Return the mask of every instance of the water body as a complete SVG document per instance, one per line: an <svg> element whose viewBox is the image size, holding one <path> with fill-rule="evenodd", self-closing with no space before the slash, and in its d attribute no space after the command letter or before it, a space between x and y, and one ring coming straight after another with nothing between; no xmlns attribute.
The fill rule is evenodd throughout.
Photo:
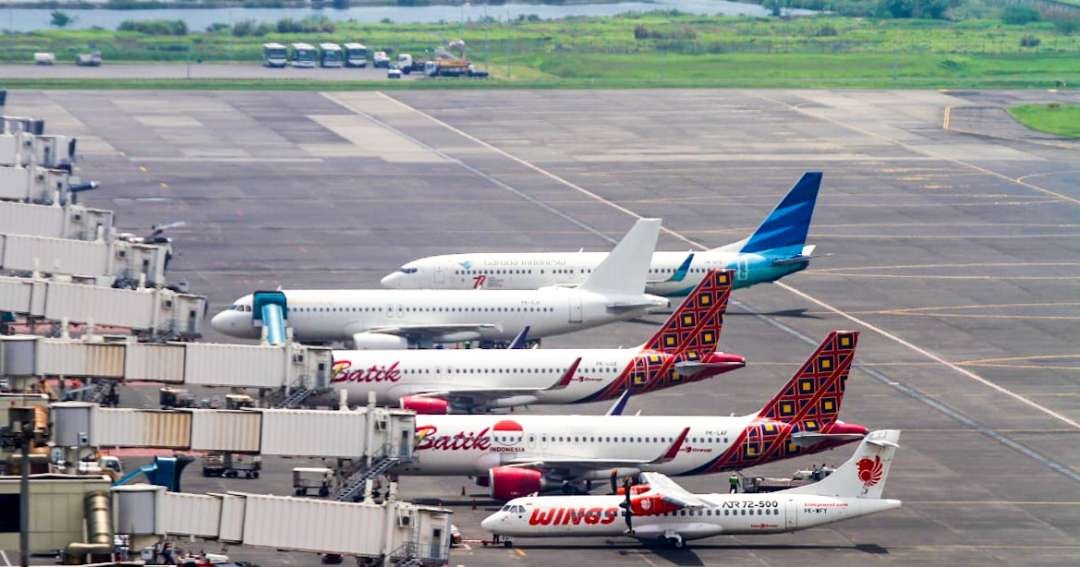
<svg viewBox="0 0 1080 567"><path fill-rule="evenodd" d="M252 8L117 10L97 9L63 10L76 18L69 28L90 28L96 26L114 30L123 20L146 20L155 19L184 20L190 30L203 30L213 23L234 23L246 20L273 22L285 17L299 19L313 15L322 15L336 21L378 22L388 18L394 22L421 23L475 21L487 16L503 21L523 15L535 14L544 19L555 19L573 16L609 16L623 13L675 9L689 13L708 15L735 15L766 16L770 11L758 5L720 0L656 0L645 2L637 1L602 4L559 5L509 4L501 6L433 6L411 7L390 6L380 7L353 7L346 10L294 8ZM49 29L51 9L0 8L0 28L21 32ZM794 15L809 14L811 11L791 10Z"/></svg>

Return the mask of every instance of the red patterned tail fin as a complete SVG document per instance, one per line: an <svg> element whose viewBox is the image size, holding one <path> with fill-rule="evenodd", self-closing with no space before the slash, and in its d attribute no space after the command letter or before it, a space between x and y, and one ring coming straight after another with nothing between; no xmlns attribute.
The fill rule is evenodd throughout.
<svg viewBox="0 0 1080 567"><path fill-rule="evenodd" d="M832 331L779 393L763 407L759 414L759 418L804 425L799 429L816 430L837 420L850 368L854 357L858 336L857 331Z"/></svg>
<svg viewBox="0 0 1080 567"><path fill-rule="evenodd" d="M654 336L647 342L644 348L658 352L674 353L693 350L700 357L711 353L716 350L722 328L723 318L728 302L735 273L730 270L710 270Z"/></svg>

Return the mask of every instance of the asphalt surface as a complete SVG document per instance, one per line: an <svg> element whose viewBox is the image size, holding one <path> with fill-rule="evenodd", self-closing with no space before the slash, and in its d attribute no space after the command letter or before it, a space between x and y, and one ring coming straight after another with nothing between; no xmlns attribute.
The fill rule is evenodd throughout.
<svg viewBox="0 0 1080 567"><path fill-rule="evenodd" d="M411 258L445 252L479 250L607 249L638 215L663 217L662 249L721 245L746 236L805 169L826 172L810 238L820 255L809 270L776 284L737 291L722 337L723 348L747 356L748 368L707 381L630 400L630 411L671 415L752 412L770 398L829 329L854 328L863 332L841 414L846 421L905 431L885 495L905 501L901 510L790 535L710 538L681 551L643 547L632 540L517 540L513 550L471 545L452 554L453 565L866 565L1063 565L1080 557L1080 191L1077 143L1022 136L1002 113L983 112L974 125L961 108L1003 106L1020 100L1080 100L1077 92L663 91L315 93L13 92L7 113L45 117L48 131L80 136L81 173L103 183L85 202L117 210L120 225L137 231L172 220L189 223L173 232L179 252L170 274L210 297L213 312L256 287L375 287L382 276ZM491 507L466 479L405 478L400 485L407 499L447 501L466 539L483 538L478 522ZM258 481L201 479L195 464L185 478L185 491L240 490L289 494L288 471L297 461L270 460ZM546 340L545 346L637 345L649 336L660 316ZM837 465L851 453L844 447L820 456L753 469L752 474L779 476L824 460ZM312 555L232 548L230 555L269 564L316 564ZM723 490L723 477L681 479L689 490ZM607 404L537 410L548 413L599 413ZM127 402L151 405L153 389L126 391ZM956 112L964 131L945 120Z"/></svg>

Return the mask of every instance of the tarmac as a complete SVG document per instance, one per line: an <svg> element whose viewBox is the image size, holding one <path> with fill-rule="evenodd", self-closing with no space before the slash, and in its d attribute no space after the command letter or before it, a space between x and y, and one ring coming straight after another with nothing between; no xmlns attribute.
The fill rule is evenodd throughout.
<svg viewBox="0 0 1080 567"><path fill-rule="evenodd" d="M462 250L607 250L638 215L664 218L661 249L682 250L723 245L746 236L804 170L823 170L825 178L809 240L819 246L810 269L779 282L736 292L723 332L722 348L747 356L747 369L631 400L628 410L657 415L750 413L772 396L830 329L857 329L863 333L842 411L844 421L904 431L885 495L905 501L901 510L788 535L710 538L682 550L645 547L631 539L516 539L512 548L484 548L479 522L494 506L465 478L402 478L403 498L449 505L468 545L452 552L451 565L831 565L1060 565L1080 557L1080 193L1076 161L1080 143L1025 134L1003 112L971 110L1036 100L1080 102L1080 93L796 90L639 90L635 91L512 91L357 93L269 92L10 92L7 113L45 117L47 131L79 136L80 174L103 184L85 203L117 210L119 225L139 233L160 222L186 221L171 233L178 251L169 276L210 297L212 314L252 289L287 287L377 287L380 277L412 258ZM269 458L259 480L203 479L194 463L184 478L184 490L291 493L289 470L302 462ZM663 316L544 340L544 346L608 347L643 343ZM751 469L747 474L781 476L823 461L840 464L851 446L813 457ZM228 555L265 564L319 564L315 555L235 548ZM723 491L725 477L680 478L688 490ZM132 387L123 397L128 403L153 406L156 390ZM603 404L534 410L554 414L603 412Z"/></svg>
<svg viewBox="0 0 1080 567"><path fill-rule="evenodd" d="M387 80L387 69L369 65L363 68L298 68L294 67L270 68L253 62L241 63L203 63L196 61L186 62L111 63L107 62L98 67L78 66L68 63L60 63L53 65L11 64L0 64L0 78L37 79L138 79L142 80L167 79L300 80L311 81L344 81ZM404 74L401 79L410 80L422 77L424 73Z"/></svg>

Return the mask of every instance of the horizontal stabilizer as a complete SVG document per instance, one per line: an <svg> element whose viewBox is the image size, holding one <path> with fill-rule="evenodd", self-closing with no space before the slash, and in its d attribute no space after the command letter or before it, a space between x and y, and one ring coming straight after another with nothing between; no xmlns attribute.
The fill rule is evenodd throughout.
<svg viewBox="0 0 1080 567"><path fill-rule="evenodd" d="M844 433L828 434L810 431L801 431L791 434L791 440L797 447L804 448L810 447L825 441L836 442L835 444L844 443L861 439L865 436L860 433Z"/></svg>

